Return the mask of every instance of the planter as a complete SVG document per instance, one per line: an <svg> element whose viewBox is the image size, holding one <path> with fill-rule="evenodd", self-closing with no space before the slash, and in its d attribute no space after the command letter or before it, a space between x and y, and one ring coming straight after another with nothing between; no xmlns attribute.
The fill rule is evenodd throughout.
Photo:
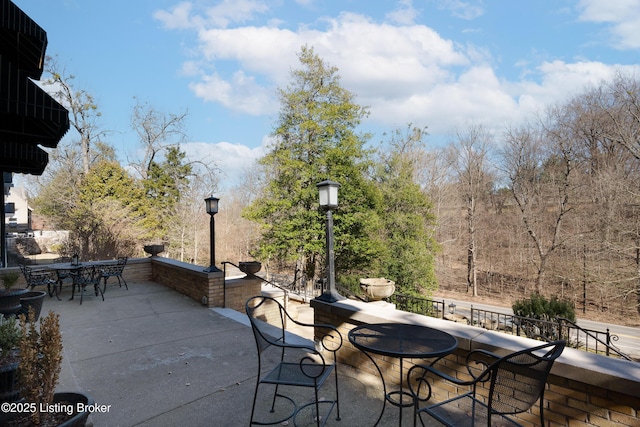
<svg viewBox="0 0 640 427"><path fill-rule="evenodd" d="M48 292L40 291L30 291L20 297L21 307L17 313L27 315L30 307L33 307L35 318L31 321L36 321L39 319L44 299Z"/></svg>
<svg viewBox="0 0 640 427"><path fill-rule="evenodd" d="M19 395L19 391L16 385L17 375L17 371L19 364L19 359L14 362L3 364L5 365L0 366L0 402L13 402L18 400Z"/></svg>
<svg viewBox="0 0 640 427"><path fill-rule="evenodd" d="M256 261L250 261L248 262L240 262L239 264L239 268L242 272L246 274L245 278L251 278L251 276L255 274L261 270L261 263Z"/></svg>
<svg viewBox="0 0 640 427"><path fill-rule="evenodd" d="M77 413L72 417L57 425L60 427L81 427L85 426L90 412L88 407L95 404L93 398L87 394L78 392L64 392L60 393L55 393L54 396L53 403L67 404L72 405L77 408L80 403L84 405L85 411Z"/></svg>
<svg viewBox="0 0 640 427"><path fill-rule="evenodd" d="M143 249L144 249L144 251L152 256L156 256L160 253L164 251L164 245L162 244L154 244L152 245L145 245Z"/></svg>
<svg viewBox="0 0 640 427"><path fill-rule="evenodd" d="M7 289L0 291L0 314L6 315L13 314L17 313L21 308L21 304L20 300L23 295L27 293L27 289L16 289L6 290Z"/></svg>
<svg viewBox="0 0 640 427"><path fill-rule="evenodd" d="M364 278L360 280L360 287L367 297L369 301L378 301L387 298L392 295L395 291L395 282L384 278Z"/></svg>

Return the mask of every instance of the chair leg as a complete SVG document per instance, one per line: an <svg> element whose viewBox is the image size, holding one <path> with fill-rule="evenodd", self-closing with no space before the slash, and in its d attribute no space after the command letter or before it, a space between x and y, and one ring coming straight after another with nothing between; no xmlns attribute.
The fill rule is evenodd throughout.
<svg viewBox="0 0 640 427"><path fill-rule="evenodd" d="M97 297L99 292L102 297L103 302L104 300L104 293L101 289L99 285L99 283L98 281L95 285L95 294Z"/></svg>
<svg viewBox="0 0 640 427"><path fill-rule="evenodd" d="M337 363L334 367L335 379L335 389L336 409L337 413L336 420L339 421L341 420L340 416L339 395L338 380L338 376L337 367L338 369Z"/></svg>
<svg viewBox="0 0 640 427"><path fill-rule="evenodd" d="M314 386L315 398L315 403L316 415L315 415L317 427L320 427L321 421L319 402L318 390L317 385L315 388Z"/></svg>
<svg viewBox="0 0 640 427"><path fill-rule="evenodd" d="M250 422L250 426L253 425L253 421L254 417L256 403L257 401L257 397L259 385L259 377L258 379L254 393L254 395L252 407Z"/></svg>

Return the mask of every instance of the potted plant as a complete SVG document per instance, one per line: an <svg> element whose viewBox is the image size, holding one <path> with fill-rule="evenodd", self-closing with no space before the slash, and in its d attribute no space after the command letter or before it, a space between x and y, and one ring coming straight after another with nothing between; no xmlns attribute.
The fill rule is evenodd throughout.
<svg viewBox="0 0 640 427"><path fill-rule="evenodd" d="M35 291L31 290L33 291L28 291L20 297L21 307L18 311L18 314L22 314L26 316L31 308L33 310L34 314L33 318L30 318L31 321L38 321L39 319L44 300L48 292L42 291Z"/></svg>
<svg viewBox="0 0 640 427"><path fill-rule="evenodd" d="M21 397L25 403L33 405L33 410L25 414L19 414L16 418L2 425L13 426L85 426L89 413L89 406L94 404L92 397L82 393L54 393L61 369L62 353L62 338L59 325L59 315L51 311L38 322L27 320L34 317L33 310L29 310L28 316L20 315L20 324L21 338L19 339L20 363L18 370L18 383ZM83 406L84 411L78 412L78 406Z"/></svg>
<svg viewBox="0 0 640 427"><path fill-rule="evenodd" d="M19 278L20 274L15 271L6 271L1 277L3 284L3 288L0 289L0 314L7 315L16 313L21 307L20 297L26 293L27 289L13 289Z"/></svg>
<svg viewBox="0 0 640 427"><path fill-rule="evenodd" d="M18 347L21 336L21 332L16 318L12 316L6 319L0 316L0 402L12 402L17 400L19 395L16 385L17 373L19 362L19 356Z"/></svg>

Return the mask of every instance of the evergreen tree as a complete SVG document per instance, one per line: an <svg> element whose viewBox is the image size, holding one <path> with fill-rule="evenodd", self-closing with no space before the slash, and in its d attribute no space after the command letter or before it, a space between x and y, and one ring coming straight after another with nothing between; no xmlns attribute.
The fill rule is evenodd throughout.
<svg viewBox="0 0 640 427"><path fill-rule="evenodd" d="M265 187L262 193L245 211L244 216L261 224L262 234L258 244L257 257L263 261L280 260L293 263L307 281L320 276L317 268L323 264L325 215L319 208L317 184L327 178L340 183L339 207L334 213L336 266L337 274L367 269L382 249L376 231L380 224L375 210L379 199L378 192L365 175L370 165L364 145L367 136L356 134L356 128L369 111L354 102L355 96L341 86L336 68L327 66L314 52L312 48L303 47L299 55L301 68L293 71L291 83L286 89L279 90L281 108L277 125L273 133L275 142L271 150L260 162L267 174Z"/></svg>
<svg viewBox="0 0 640 427"><path fill-rule="evenodd" d="M381 206L380 217L384 219L383 236L386 250L380 266L380 274L395 281L400 293L417 295L435 290L437 286L435 275L435 255L439 247L433 235L435 224L432 203L416 182L416 161L421 157L419 153L422 149L422 138L426 133L423 129L409 127L405 136L398 130L392 136L389 146L388 152L382 154L377 170L376 179L385 201Z"/></svg>

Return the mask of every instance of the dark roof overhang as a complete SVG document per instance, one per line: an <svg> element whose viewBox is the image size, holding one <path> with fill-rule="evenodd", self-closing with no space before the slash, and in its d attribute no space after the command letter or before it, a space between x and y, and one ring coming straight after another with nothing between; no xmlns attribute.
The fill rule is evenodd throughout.
<svg viewBox="0 0 640 427"><path fill-rule="evenodd" d="M0 0L0 162L0 170L41 175L48 162L48 155L39 145L55 148L69 128L68 111L30 79L39 79L42 74L47 40L46 32L9 0Z"/></svg>
<svg viewBox="0 0 640 427"><path fill-rule="evenodd" d="M47 36L45 31L20 9L9 0L0 0L1 4L0 25L0 43L1 51L5 58L29 77L36 79L40 78L42 74L45 55L45 51L47 46Z"/></svg>
<svg viewBox="0 0 640 427"><path fill-rule="evenodd" d="M25 76L21 70L15 68L12 63L6 60L4 56L0 54L0 87L4 90L0 91L0 141L17 141L21 143L40 144L47 147L55 148L69 128L68 111L35 83Z"/></svg>

